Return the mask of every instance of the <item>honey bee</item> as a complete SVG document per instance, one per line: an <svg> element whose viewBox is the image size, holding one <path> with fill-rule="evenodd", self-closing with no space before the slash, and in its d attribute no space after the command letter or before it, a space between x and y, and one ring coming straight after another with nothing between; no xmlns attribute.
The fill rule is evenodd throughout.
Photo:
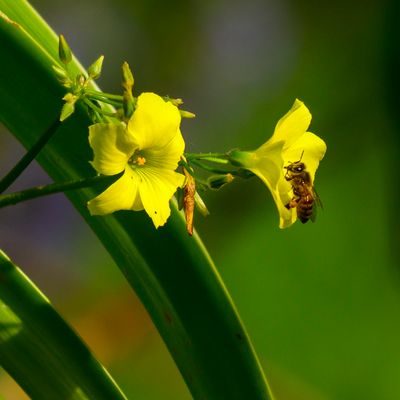
<svg viewBox="0 0 400 400"><path fill-rule="evenodd" d="M316 205L322 206L319 196L316 193L312 183L310 174L306 169L305 165L302 161L303 152L299 160L295 162L291 162L288 166L284 167L286 170L285 179L291 183L294 196L289 203L285 205L286 209L296 208L298 218L299 218L302 223L306 223L311 219L314 223L316 216Z"/></svg>

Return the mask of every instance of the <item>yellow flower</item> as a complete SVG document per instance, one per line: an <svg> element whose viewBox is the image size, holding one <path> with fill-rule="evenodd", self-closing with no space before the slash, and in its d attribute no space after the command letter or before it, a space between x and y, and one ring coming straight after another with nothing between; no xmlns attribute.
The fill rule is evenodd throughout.
<svg viewBox="0 0 400 400"><path fill-rule="evenodd" d="M180 130L181 117L177 107L153 93L143 93L138 98L136 108L127 125L120 123L98 123L89 127L89 141L94 153L92 164L98 173L105 175L114 175L124 171L123 175L102 193L87 203L91 215L102 215L111 213L118 210L145 210L152 220L156 228L165 224L170 214L169 201L179 186L183 185L185 177L175 171L185 146Z"/></svg>
<svg viewBox="0 0 400 400"><path fill-rule="evenodd" d="M278 121L273 135L269 140L256 150L252 152L246 152L235 150L230 153L231 162L252 172L264 182L271 192L279 212L280 218L280 228L286 228L293 224L297 218L296 208L288 209L286 206L293 197L292 184L285 179L286 170L284 167L293 162L301 160L305 165L313 183L317 168L326 151L326 143L316 135L307 131L311 121L311 115L304 103L296 99L290 111Z"/></svg>

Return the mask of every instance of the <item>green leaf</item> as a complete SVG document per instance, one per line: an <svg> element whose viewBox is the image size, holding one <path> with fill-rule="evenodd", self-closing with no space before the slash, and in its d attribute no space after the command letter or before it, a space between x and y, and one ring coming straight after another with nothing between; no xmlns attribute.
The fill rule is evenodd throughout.
<svg viewBox="0 0 400 400"><path fill-rule="evenodd" d="M194 398L199 399L241 399L264 400L272 398L267 383L247 334L229 295L212 261L198 236L188 237L182 215L172 203L172 215L166 226L158 230L154 229L151 221L144 213L120 212L104 217L90 217L85 203L97 194L90 188L67 195L113 257L119 267L146 307L178 366ZM0 0L0 9L12 22L0 18L0 40L3 50L0 72L0 118L10 130L28 149L59 114L64 93L51 66L57 58L57 37L24 0L12 1ZM88 162L93 157L87 141L89 120L83 109L78 104L74 115L64 122L59 130L38 157L38 161L55 181L79 178L95 174ZM83 72L74 59L69 65L70 71Z"/></svg>
<svg viewBox="0 0 400 400"><path fill-rule="evenodd" d="M0 249L0 363L4 368L21 386L31 398L44 400L63 399L85 400L90 399L126 399L102 365L96 360L85 345L54 309L46 298L22 272L14 265Z"/></svg>

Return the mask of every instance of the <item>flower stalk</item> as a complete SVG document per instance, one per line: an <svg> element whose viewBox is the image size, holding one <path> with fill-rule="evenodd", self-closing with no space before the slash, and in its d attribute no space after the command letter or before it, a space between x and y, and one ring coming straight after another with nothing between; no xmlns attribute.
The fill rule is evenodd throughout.
<svg viewBox="0 0 400 400"><path fill-rule="evenodd" d="M50 126L40 137L36 142L31 148L9 172L1 179L0 184L0 194L9 188L22 173L36 157L49 140L51 139L58 129L62 122L57 118Z"/></svg>
<svg viewBox="0 0 400 400"><path fill-rule="evenodd" d="M102 184L112 184L120 175L110 176L97 175L92 177L76 180L66 182L54 183L46 185L38 186L20 191L0 196L0 208L1 208L37 198L67 191L92 187Z"/></svg>

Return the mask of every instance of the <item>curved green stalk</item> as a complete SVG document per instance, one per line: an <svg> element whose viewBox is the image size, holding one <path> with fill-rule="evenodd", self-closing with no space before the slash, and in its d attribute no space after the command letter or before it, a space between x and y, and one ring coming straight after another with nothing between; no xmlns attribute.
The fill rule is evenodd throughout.
<svg viewBox="0 0 400 400"><path fill-rule="evenodd" d="M40 186L33 187L25 190L4 195L0 195L0 208L1 208L40 197L46 196L57 193L84 188L91 187L102 184L112 184L121 174L113 176L103 176L101 175L72 181L56 183Z"/></svg>
<svg viewBox="0 0 400 400"><path fill-rule="evenodd" d="M82 341L71 329L54 309L46 298L20 270L12 263L0 249L0 362L3 367L21 386L32 399L48 400L61 399L88 400L88 399L121 400L126 399L107 372L93 356Z"/></svg>
<svg viewBox="0 0 400 400"><path fill-rule="evenodd" d="M86 208L86 202L96 194L93 189L83 189L67 195L103 243L146 307L176 362L194 398L199 399L241 399L264 400L272 398L262 371L246 332L229 295L200 239L196 234L191 239L186 233L182 215L173 203L171 218L163 229L155 230L150 220L144 213L120 212L104 217L90 217ZM57 57L57 38L25 1L19 0L8 1L0 0L0 10L15 22L0 19L0 42L3 48L2 61L0 65L0 119L28 149L52 119L58 115L64 93L52 72L51 65ZM89 120L83 109L78 107L76 113L62 124L58 133L38 156L38 161L55 181L75 179L94 173L88 162L92 156L87 140ZM75 62L70 65L78 71L81 67ZM21 23L25 30L19 28Z"/></svg>

